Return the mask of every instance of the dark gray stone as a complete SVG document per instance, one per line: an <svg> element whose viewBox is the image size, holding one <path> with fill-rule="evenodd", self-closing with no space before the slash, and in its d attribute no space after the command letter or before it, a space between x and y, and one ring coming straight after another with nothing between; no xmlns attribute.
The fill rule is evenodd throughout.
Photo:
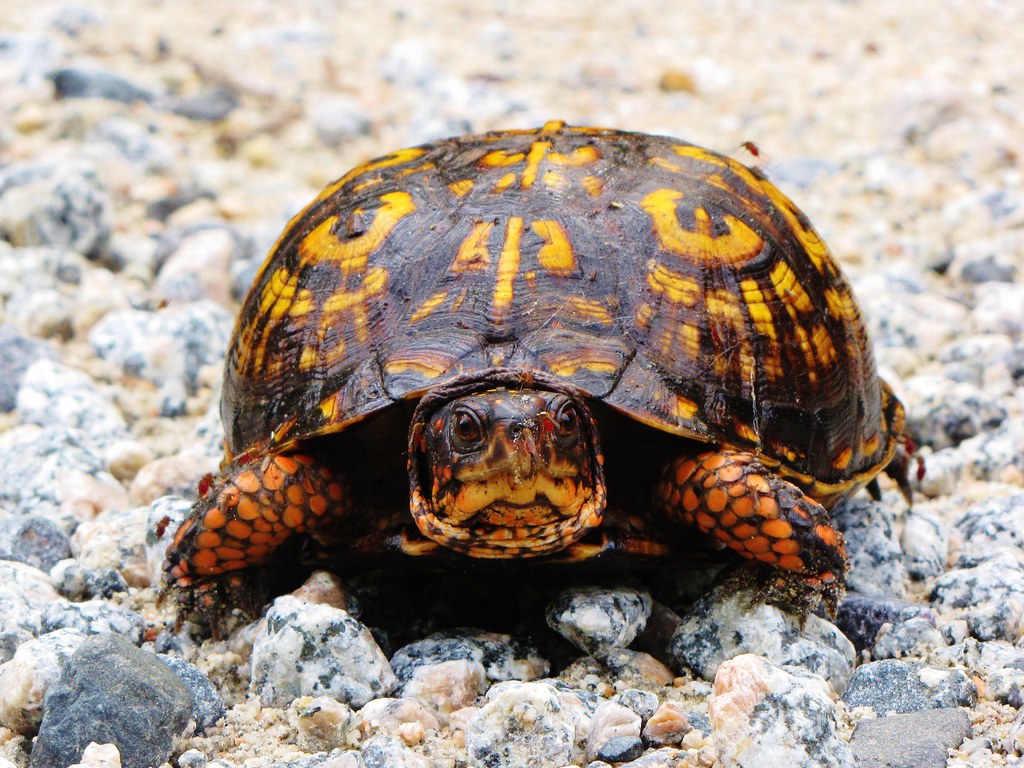
<svg viewBox="0 0 1024 768"><path fill-rule="evenodd" d="M61 560L71 557L71 546L70 537L55 523L47 518L34 515L0 518L0 559L21 562L47 572Z"/></svg>
<svg viewBox="0 0 1024 768"><path fill-rule="evenodd" d="M533 679L547 673L549 666L547 661L539 657L536 649L520 640L506 635L470 629L453 629L436 633L401 648L392 656L390 663L400 684L404 685L412 680L420 668L436 665L446 661L463 660L478 661L483 667L489 681L524 680Z"/></svg>
<svg viewBox="0 0 1024 768"><path fill-rule="evenodd" d="M193 703L192 716L196 723L196 734L201 734L218 722L226 713L225 705L217 690L207 676L194 665L177 656L157 655L158 659L167 666L181 681L191 694Z"/></svg>
<svg viewBox="0 0 1024 768"><path fill-rule="evenodd" d="M891 713L899 714L923 710L961 706L972 707L977 703L978 695L976 686L965 673L959 670L934 668L915 661L882 660L861 665L856 669L843 698L848 707L868 706L880 715Z"/></svg>
<svg viewBox="0 0 1024 768"><path fill-rule="evenodd" d="M966 711L956 708L944 708L863 720L857 724L850 742L859 768L944 768L947 764L947 750L958 746L972 735L970 717Z"/></svg>
<svg viewBox="0 0 1024 768"><path fill-rule="evenodd" d="M644 751L643 741L639 737L631 736L616 736L605 742L598 751L597 758L612 763L616 763L634 760L642 755Z"/></svg>
<svg viewBox="0 0 1024 768"><path fill-rule="evenodd" d="M152 93L136 85L126 78L94 67L71 66L60 69L51 74L58 98L97 98L129 103L141 101L146 102L151 101L153 97Z"/></svg>
<svg viewBox="0 0 1024 768"><path fill-rule="evenodd" d="M627 648L644 628L652 609L651 597L646 590L624 587L609 588L589 586L567 588L556 596L546 610L547 625L586 653L600 657L618 649Z"/></svg>
<svg viewBox="0 0 1024 768"><path fill-rule="evenodd" d="M115 634L86 638L64 666L60 678L50 689L45 698L43 719L31 755L31 768L63 768L77 762L89 742L114 743L120 752L123 768L146 768L162 764L170 755L174 738L183 734L189 722L192 708L191 696L178 677L153 654L139 649L126 639Z"/></svg>
<svg viewBox="0 0 1024 768"><path fill-rule="evenodd" d="M847 553L851 565L847 578L847 585L850 590L868 594L899 596L904 595L907 576L896 524L896 510L893 506L875 501L865 496L856 496L836 506L832 511L832 519L837 528L844 533Z"/></svg>
<svg viewBox="0 0 1024 768"><path fill-rule="evenodd" d="M935 627L935 616L927 607L901 599L883 596L867 595L850 592L840 604L834 623L852 643L858 652L872 648L880 628L885 623L895 623L918 617L922 617Z"/></svg>

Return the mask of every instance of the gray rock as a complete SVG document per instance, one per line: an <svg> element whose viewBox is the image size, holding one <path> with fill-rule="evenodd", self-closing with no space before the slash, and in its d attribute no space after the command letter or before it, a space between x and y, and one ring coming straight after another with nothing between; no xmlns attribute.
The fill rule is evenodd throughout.
<svg viewBox="0 0 1024 768"><path fill-rule="evenodd" d="M69 162L54 165L10 166L0 171L0 236L16 246L50 246L69 249L92 259L105 258L112 232L113 210L109 195L92 168L80 163Z"/></svg>
<svg viewBox="0 0 1024 768"><path fill-rule="evenodd" d="M151 101L153 96L150 92L136 85L126 78L93 66L72 66L59 69L51 75L58 98L97 98L129 103L140 101L145 102Z"/></svg>
<svg viewBox="0 0 1024 768"><path fill-rule="evenodd" d="M795 768L853 768L854 760L848 744L836 734L835 707L824 679L800 669L792 674L753 654L744 654L723 663L719 669L709 707L713 741L723 766L791 766Z"/></svg>
<svg viewBox="0 0 1024 768"><path fill-rule="evenodd" d="M109 568L86 569L78 560L68 558L57 563L50 569L50 579L55 589L65 598L74 602L95 598L109 598L115 594L128 591L128 584L117 569Z"/></svg>
<svg viewBox="0 0 1024 768"><path fill-rule="evenodd" d="M62 629L75 629L86 635L113 633L123 636L135 645L142 643L146 625L145 619L134 611L104 600L96 599L77 603L73 603L63 599L59 599L48 604L41 615L40 621L41 633L47 633Z"/></svg>
<svg viewBox="0 0 1024 768"><path fill-rule="evenodd" d="M319 140L327 146L338 146L354 138L369 133L372 123L364 109L356 100L344 95L335 95L326 98L318 99L310 107L310 119Z"/></svg>
<svg viewBox="0 0 1024 768"><path fill-rule="evenodd" d="M904 622L910 619L921 617L935 627L935 615L924 606L904 600L872 595L865 595L849 592L840 605L835 620L836 625L853 644L857 652L873 648L879 630L883 625Z"/></svg>
<svg viewBox="0 0 1024 768"><path fill-rule="evenodd" d="M539 656L536 649L520 640L507 635L471 629L454 629L436 633L401 648L392 656L391 665L404 695L412 695L409 691L416 688L415 683L429 668L451 661L468 661L480 666L487 682L515 680L528 681L544 676L549 671L549 663Z"/></svg>
<svg viewBox="0 0 1024 768"><path fill-rule="evenodd" d="M861 720L855 727L850 743L859 768L946 768L949 749L954 749L973 734L969 714L958 708L944 708Z"/></svg>
<svg viewBox="0 0 1024 768"><path fill-rule="evenodd" d="M1024 624L1024 569L1012 553L1002 552L976 566L950 570L937 579L930 597L939 607L956 611L967 621L971 634L981 640L1017 639Z"/></svg>
<svg viewBox="0 0 1024 768"><path fill-rule="evenodd" d="M41 359L55 359L56 353L52 345L35 338L23 335L12 325L0 322L0 413L6 413L15 409L18 390L25 373L32 364Z"/></svg>
<svg viewBox="0 0 1024 768"><path fill-rule="evenodd" d="M604 743L597 753L598 758L613 763L619 763L636 759L644 753L644 745L640 737L618 736L610 739Z"/></svg>
<svg viewBox="0 0 1024 768"><path fill-rule="evenodd" d="M784 612L777 607L755 602L751 594L744 592L731 592L718 588L697 602L684 617L670 644L669 652L679 667L688 667L706 680L714 679L720 664L730 658L749 652L763 656L775 664L798 666L823 676L835 692L840 693L845 689L852 673L855 659L854 647L838 628L813 614L807 617L802 630L798 617Z"/></svg>
<svg viewBox="0 0 1024 768"><path fill-rule="evenodd" d="M399 740L385 735L377 735L369 739L361 745L360 751L361 759L366 768L431 768L434 764L428 759L410 749Z"/></svg>
<svg viewBox="0 0 1024 768"><path fill-rule="evenodd" d="M528 765L532 768L561 768L581 758L586 734L585 723L578 706L572 706L553 686L543 682L503 683L495 686L488 692L487 703L471 716L465 727L466 748L471 763L496 768L517 768Z"/></svg>
<svg viewBox="0 0 1024 768"><path fill-rule="evenodd" d="M44 716L31 755L32 768L63 768L77 761L90 741L117 745L124 768L144 768L160 764L169 758L175 737L183 735L189 722L192 702L188 691L175 675L151 653L139 649L119 635L100 635L85 639L64 666L60 679L51 687L44 700Z"/></svg>
<svg viewBox="0 0 1024 768"><path fill-rule="evenodd" d="M45 428L57 427L81 430L101 449L106 449L117 441L128 438L128 428L123 416L107 395L98 388L92 379L83 373L47 359L41 359L32 364L26 372L17 396L17 409L21 423L38 425Z"/></svg>
<svg viewBox="0 0 1024 768"><path fill-rule="evenodd" d="M651 598L648 591L629 587L604 588L591 586L569 588L560 593L546 609L546 618L549 626L586 653L600 657L616 649L627 648L644 628L652 608Z"/></svg>
<svg viewBox="0 0 1024 768"><path fill-rule="evenodd" d="M202 734L217 723L226 713L226 707L219 693L207 676L194 665L177 656L157 654L157 659L167 666L179 679L190 693L192 701L192 716L196 724L196 735Z"/></svg>
<svg viewBox="0 0 1024 768"><path fill-rule="evenodd" d="M354 707L361 707L372 699L391 693L398 683L387 660L367 628L343 610L322 604L315 604L287 595L276 599L267 614L265 623L253 644L251 686L266 706L287 706L295 697L328 695Z"/></svg>
<svg viewBox="0 0 1024 768"><path fill-rule="evenodd" d="M946 386L932 390L933 397L916 405L908 419L907 428L915 438L937 450L955 446L972 437L997 428L1007 419L1007 409L989 394L973 384L961 383L950 386L947 381Z"/></svg>
<svg viewBox="0 0 1024 768"><path fill-rule="evenodd" d="M962 567L976 565L992 557L996 552L1007 552L1024 565L1024 492L1011 495L992 498L974 505L967 509L955 524L955 529L959 541L957 564Z"/></svg>
<svg viewBox="0 0 1024 768"><path fill-rule="evenodd" d="M73 527L81 520L92 519L102 510L125 508L128 502L124 488L109 472L97 446L80 430L57 428L44 429L34 425L25 425L0 434L0 506L17 515L31 514L43 516L55 521L67 530Z"/></svg>
<svg viewBox="0 0 1024 768"><path fill-rule="evenodd" d="M21 562L47 572L58 562L71 556L71 539L53 520L33 515L23 516L0 518L0 559Z"/></svg>
<svg viewBox="0 0 1024 768"><path fill-rule="evenodd" d="M218 222L203 222L169 230L160 241L154 255L157 271L158 296L169 302L192 302L207 298L225 306L231 305L231 271L233 266L252 257L254 243L235 228Z"/></svg>
<svg viewBox="0 0 1024 768"><path fill-rule="evenodd" d="M78 560L87 570L114 569L122 575L127 584L137 587L146 587L152 585L146 547L148 512L147 507L136 507L128 510L110 510L93 520L81 522L72 537L72 544Z"/></svg>
<svg viewBox="0 0 1024 768"><path fill-rule="evenodd" d="M912 507L904 516L900 544L904 557L904 563L907 573L912 579L921 580L937 577L944 571L948 555L950 535L949 526L938 516Z"/></svg>
<svg viewBox="0 0 1024 768"><path fill-rule="evenodd" d="M874 659L900 658L914 655L918 656L945 647L947 643L941 631L937 629L933 620L923 615L881 626L870 653Z"/></svg>
<svg viewBox="0 0 1024 768"><path fill-rule="evenodd" d="M158 106L185 118L195 121L213 123L224 119L239 106L238 97L231 91L222 87L215 87L202 90L194 94L182 97L170 97L160 100Z"/></svg>
<svg viewBox="0 0 1024 768"><path fill-rule="evenodd" d="M972 707L977 702L978 696L977 688L965 673L957 669L942 669L925 666L922 662L910 661L883 660L860 665L854 673L843 699L849 707L869 706L879 714L902 713L956 706Z"/></svg>
<svg viewBox="0 0 1024 768"><path fill-rule="evenodd" d="M48 604L60 599L46 574L31 566L16 562L0 561L0 662L11 659L19 646L40 634L41 617Z"/></svg>
<svg viewBox="0 0 1024 768"><path fill-rule="evenodd" d="M906 570L898 540L895 508L888 504L874 501L865 496L860 495L846 501L832 510L833 523L844 533L847 553L851 566L847 578L848 589L867 594L901 596L905 594Z"/></svg>
<svg viewBox="0 0 1024 768"><path fill-rule="evenodd" d="M641 717L641 722L645 724L658 708L660 703L657 695L651 692L633 688L629 688L616 693L611 700L626 707Z"/></svg>

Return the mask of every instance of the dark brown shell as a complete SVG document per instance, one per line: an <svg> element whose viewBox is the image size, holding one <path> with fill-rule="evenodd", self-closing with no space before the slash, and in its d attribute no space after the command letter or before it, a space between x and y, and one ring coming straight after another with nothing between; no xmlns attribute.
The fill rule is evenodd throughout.
<svg viewBox="0 0 1024 768"><path fill-rule="evenodd" d="M228 356L223 408L230 452L285 447L309 437L328 434L464 374L498 368L544 372L653 427L701 441L750 448L777 462L820 496L841 495L868 480L892 455L903 412L879 380L859 309L838 266L803 214L761 174L716 153L670 138L550 123L541 129L464 136L394 153L360 166L329 187L293 220L269 256L242 309Z"/></svg>

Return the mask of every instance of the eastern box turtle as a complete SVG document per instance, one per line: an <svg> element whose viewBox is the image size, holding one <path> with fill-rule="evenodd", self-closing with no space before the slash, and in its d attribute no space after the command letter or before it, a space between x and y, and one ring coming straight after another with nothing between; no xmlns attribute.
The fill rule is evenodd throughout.
<svg viewBox="0 0 1024 768"><path fill-rule="evenodd" d="M200 499L172 539L165 568L187 614L201 595L220 594L297 532L339 557L387 551L412 557L574 560L611 555L642 558L669 555L697 529L762 567L765 598L805 611L823 597L832 610L842 592L847 565L841 535L832 527L827 509L871 482L886 466L905 488L905 465L893 460L902 437L904 410L876 369L860 310L840 269L802 212L760 173L721 155L676 139L551 122L539 129L468 135L401 150L359 166L328 187L292 220L270 253L242 307L227 357L222 406L228 456L220 477L202 484Z"/></svg>

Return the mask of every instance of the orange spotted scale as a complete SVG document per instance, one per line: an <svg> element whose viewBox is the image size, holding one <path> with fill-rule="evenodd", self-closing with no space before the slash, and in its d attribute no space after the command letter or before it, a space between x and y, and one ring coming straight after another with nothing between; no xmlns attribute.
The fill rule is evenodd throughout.
<svg viewBox="0 0 1024 768"><path fill-rule="evenodd" d="M290 537L302 535L318 555L339 561L394 558L466 563L678 557L695 530L767 571L765 597L804 612L823 597L831 609L842 593L847 565L842 539L827 510L886 471L907 490L902 405L878 376L859 307L839 267L803 213L756 169L679 139L551 122L538 129L461 136L391 153L357 167L329 186L290 222L266 259L241 309L227 356L222 401L227 457L219 477L202 482L201 498L168 547L166 569L184 615L195 608L213 615L262 566L285 567L274 553ZM643 521L627 531L615 521Z"/></svg>

